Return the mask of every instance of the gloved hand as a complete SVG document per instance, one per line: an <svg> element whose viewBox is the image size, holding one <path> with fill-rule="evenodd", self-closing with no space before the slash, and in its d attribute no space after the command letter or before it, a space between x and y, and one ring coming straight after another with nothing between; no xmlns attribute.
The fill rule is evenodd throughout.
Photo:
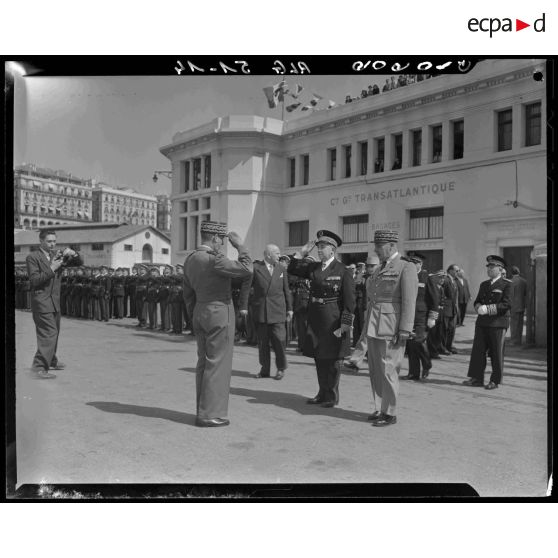
<svg viewBox="0 0 558 558"><path fill-rule="evenodd" d="M480 305L477 310L478 315L484 315L488 314L488 310L486 305Z"/></svg>
<svg viewBox="0 0 558 558"><path fill-rule="evenodd" d="M248 310L240 310L240 315L243 316L247 316L248 314Z"/></svg>
<svg viewBox="0 0 558 558"><path fill-rule="evenodd" d="M427 326L430 330L431 329L435 327L436 321L432 318L431 318L427 320Z"/></svg>
<svg viewBox="0 0 558 558"><path fill-rule="evenodd" d="M340 328L342 333L347 333L351 330L351 326L348 324L346 324L342 323Z"/></svg>
<svg viewBox="0 0 558 558"><path fill-rule="evenodd" d="M399 330L399 331L394 338L394 342L393 340L394 345L405 346L406 342L410 337L410 332L403 330Z"/></svg>

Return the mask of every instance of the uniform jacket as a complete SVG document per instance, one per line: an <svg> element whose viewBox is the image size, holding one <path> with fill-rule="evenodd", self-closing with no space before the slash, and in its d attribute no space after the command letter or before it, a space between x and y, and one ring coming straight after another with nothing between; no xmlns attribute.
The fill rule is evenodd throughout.
<svg viewBox="0 0 558 558"><path fill-rule="evenodd" d="M444 296L443 311L443 316L450 317L458 315L458 292L457 279L452 279L448 274L444 280L442 284Z"/></svg>
<svg viewBox="0 0 558 558"><path fill-rule="evenodd" d="M282 323L286 321L286 312L292 310L292 295L290 291L287 271L278 263L275 267L271 276L264 261L254 261L253 268L252 285L254 292L252 305L254 313L253 319L259 323ZM250 282L243 282L240 293L240 310L247 310L250 287Z"/></svg>
<svg viewBox="0 0 558 558"><path fill-rule="evenodd" d="M56 273L52 271L49 260L42 250L38 250L29 254L26 259L27 270L29 278L31 290L31 308L32 312L41 313L60 312L60 295L62 271L64 266L78 266L83 263L79 254L75 257L71 259L65 259L63 266L59 267Z"/></svg>
<svg viewBox="0 0 558 558"><path fill-rule="evenodd" d="M310 280L310 299L308 307L308 328L307 337L303 345L303 355L310 357L324 359L340 359L349 354L350 350L350 336L343 332L341 339L336 337L333 332L340 328L342 317L354 315L355 305L355 293L354 282L351 274L342 263L334 259L327 268L322 272L322 262L313 262L292 258L289 264L288 273ZM313 301L313 299L332 300L332 302L325 302Z"/></svg>
<svg viewBox="0 0 558 558"><path fill-rule="evenodd" d="M392 338L401 330L412 332L414 323L417 293L418 289L418 278L415 265L402 259L399 254L394 259L389 261L382 270L380 266L375 269L367 283L369 305L367 311L367 336L374 338Z"/></svg>
<svg viewBox="0 0 558 558"><path fill-rule="evenodd" d="M121 276L114 276L112 279L112 292L113 296L118 297L123 297L125 294L125 277Z"/></svg>
<svg viewBox="0 0 558 558"><path fill-rule="evenodd" d="M525 312L527 289L527 281L523 278L518 275L512 276L511 283L512 290L511 299L511 312Z"/></svg>
<svg viewBox="0 0 558 558"><path fill-rule="evenodd" d="M223 253L212 251L209 247L200 246L186 258L184 265L184 298L188 314L192 316L195 305L204 303L221 302L228 304L232 302L231 280L236 277L245 278L251 276L253 269L253 264L249 253L243 246L239 246L238 261L228 259Z"/></svg>
<svg viewBox="0 0 558 558"><path fill-rule="evenodd" d="M419 322L425 324L428 318L438 319L439 299L439 290L436 285L435 282L426 269L422 269L417 275L418 281L418 286L415 311L415 325Z"/></svg>
<svg viewBox="0 0 558 558"><path fill-rule="evenodd" d="M479 305L486 305L489 313L486 315L478 315L476 322L476 326L488 327L509 328L511 300L511 280L500 278L491 284L491 279L487 280L481 283L478 294L474 302L475 309Z"/></svg>

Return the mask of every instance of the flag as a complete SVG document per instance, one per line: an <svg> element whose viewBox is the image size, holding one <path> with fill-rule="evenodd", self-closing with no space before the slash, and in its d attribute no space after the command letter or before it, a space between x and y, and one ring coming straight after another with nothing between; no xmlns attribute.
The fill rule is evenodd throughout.
<svg viewBox="0 0 558 558"><path fill-rule="evenodd" d="M311 109L312 107L312 105L308 104L302 107L301 111L306 111Z"/></svg>
<svg viewBox="0 0 558 558"><path fill-rule="evenodd" d="M324 98L320 95L313 92L312 91L313 96L312 101L311 99L310 104L314 107L316 106L319 100L323 99Z"/></svg>
<svg viewBox="0 0 558 558"><path fill-rule="evenodd" d="M296 102L291 104L286 107L286 111L290 113L291 112L298 108L301 104L300 102Z"/></svg>
<svg viewBox="0 0 558 558"><path fill-rule="evenodd" d="M293 98L297 99L302 91L303 91L303 86L299 84L295 84L295 92L291 92L290 94Z"/></svg>
<svg viewBox="0 0 558 558"><path fill-rule="evenodd" d="M278 102L284 102L284 95L285 95L290 92L287 84L285 80L284 80L275 86L273 86L277 89L275 90L277 97Z"/></svg>
<svg viewBox="0 0 558 558"><path fill-rule="evenodd" d="M264 88L263 89L264 93L266 96L268 103L269 108L276 108L277 104L277 100L275 96L274 86L268 86Z"/></svg>

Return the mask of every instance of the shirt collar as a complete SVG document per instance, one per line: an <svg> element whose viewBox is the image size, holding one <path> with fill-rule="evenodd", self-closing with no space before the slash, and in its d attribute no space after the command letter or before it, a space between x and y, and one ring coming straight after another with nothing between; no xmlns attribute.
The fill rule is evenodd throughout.
<svg viewBox="0 0 558 558"><path fill-rule="evenodd" d="M501 273L499 276L491 280L491 285L495 283L497 281L502 277Z"/></svg>
<svg viewBox="0 0 558 558"><path fill-rule="evenodd" d="M40 251L43 252L43 253L47 258L48 259L50 260L50 253L47 251L43 249L45 248L41 247L40 246Z"/></svg>
<svg viewBox="0 0 558 558"><path fill-rule="evenodd" d="M331 263L334 259L334 256L331 257L331 258L324 262L322 262L322 269L325 270Z"/></svg>

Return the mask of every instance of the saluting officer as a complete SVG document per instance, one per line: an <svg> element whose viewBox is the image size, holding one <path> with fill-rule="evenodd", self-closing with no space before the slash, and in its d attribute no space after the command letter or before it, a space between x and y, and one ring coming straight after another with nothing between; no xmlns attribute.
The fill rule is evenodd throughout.
<svg viewBox="0 0 558 558"><path fill-rule="evenodd" d="M411 252L408 257L410 262L416 265L418 280L418 288L416 302L413 335L407 342L406 346L409 363L409 374L401 379L416 380L421 380L421 364L422 366L422 379L426 379L432 366L426 343L427 331L434 326L439 315L438 310L439 303L438 296L438 289L427 270L422 267L426 256L418 252Z"/></svg>
<svg viewBox="0 0 558 558"><path fill-rule="evenodd" d="M226 224L208 221L203 221L200 227L200 232L202 244L186 258L184 266L184 296L192 322L198 348L198 360L196 368L196 425L202 427L221 427L229 424L227 417L233 353L235 324L234 311L231 295L231 280L235 277L249 277L253 270L252 261L238 234L231 232L227 234ZM226 237L238 251L238 261L228 259L221 250Z"/></svg>
<svg viewBox="0 0 558 558"><path fill-rule="evenodd" d="M396 407L399 388L399 373L406 343L413 329L418 282L416 267L409 262L402 259L397 248L398 232L393 230L376 230L374 234L374 250L381 263L375 270L368 283L368 296L369 302L366 321L368 348L368 363L372 390L374 411L369 418L374 426L381 427L396 423Z"/></svg>
<svg viewBox="0 0 558 558"><path fill-rule="evenodd" d="M310 294L306 334L303 346L303 355L314 358L317 373L319 388L318 394L306 402L310 404L319 404L324 407L333 407L339 403L339 382L342 359L350 353L350 331L353 323L355 303L354 283L351 274L343 264L335 258L335 252L342 244L342 239L335 233L321 229L317 234L317 240L308 242L290 261L287 272L310 281ZM313 247L317 245L319 262L311 262L306 258Z"/></svg>
<svg viewBox="0 0 558 558"><path fill-rule="evenodd" d="M511 281L502 277L502 271L506 264L504 259L496 255L487 256L487 272L489 279L481 283L478 294L474 302L474 308L478 315L475 326L475 331L468 372L469 379L464 381L465 385L480 387L484 385L484 375L486 367L487 352L491 355L492 371L489 382L484 388L489 390L496 389L502 381L503 369L505 336L510 322L511 294Z"/></svg>

